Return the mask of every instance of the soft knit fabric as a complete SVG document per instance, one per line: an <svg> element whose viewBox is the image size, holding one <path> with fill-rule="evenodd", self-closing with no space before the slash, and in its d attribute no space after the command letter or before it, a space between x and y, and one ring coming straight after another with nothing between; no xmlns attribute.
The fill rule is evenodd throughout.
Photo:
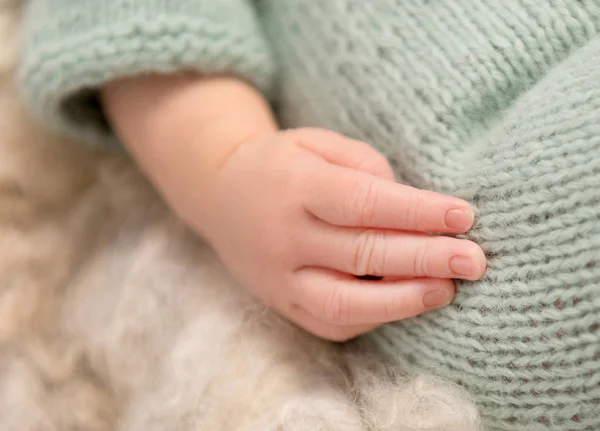
<svg viewBox="0 0 600 431"><path fill-rule="evenodd" d="M597 431L600 426L600 0L342 0L320 1L264 0L104 0L30 0L21 71L22 91L33 112L48 125L93 143L109 142L111 135L97 102L97 87L111 78L150 71L230 71L255 83L272 99L284 126L321 126L367 141L387 155L404 183L461 196L476 205L478 218L470 237L483 246L489 257L489 269L483 281L460 284L456 301L445 309L381 328L363 339L403 372L431 371L466 386L478 403L489 431Z"/></svg>
<svg viewBox="0 0 600 431"><path fill-rule="evenodd" d="M200 70L206 73L235 71L240 77L250 80L267 94L271 91L274 67L250 0L207 1L203 0L80 0L66 2L62 0L32 0L28 6L24 32L24 57L21 70L24 93L35 113L58 130L92 144L105 143L114 144L114 138L107 128L97 96L98 86L113 79L144 72L174 72L188 70Z"/></svg>

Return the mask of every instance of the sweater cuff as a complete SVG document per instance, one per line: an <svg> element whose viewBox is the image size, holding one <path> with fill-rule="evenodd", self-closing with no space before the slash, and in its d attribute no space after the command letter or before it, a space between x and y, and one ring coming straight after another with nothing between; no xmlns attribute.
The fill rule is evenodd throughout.
<svg viewBox="0 0 600 431"><path fill-rule="evenodd" d="M269 98L272 94L275 66L257 17L250 0L190 0L184 1L162 0L80 0L69 2L62 0L31 0L25 14L22 55L19 73L20 88L24 99L34 116L47 126L58 132L93 145L115 145L117 141L109 126L99 101L99 89L108 81L144 73L168 73L190 71L206 73L232 73L256 86Z"/></svg>

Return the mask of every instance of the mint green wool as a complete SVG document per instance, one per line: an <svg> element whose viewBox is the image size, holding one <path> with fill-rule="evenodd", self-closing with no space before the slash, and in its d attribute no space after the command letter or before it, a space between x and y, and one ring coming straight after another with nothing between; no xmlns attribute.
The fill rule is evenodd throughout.
<svg viewBox="0 0 600 431"><path fill-rule="evenodd" d="M22 91L33 112L49 126L94 144L112 142L96 97L97 88L109 79L149 71L201 70L207 72L230 71L254 83L271 98L284 126L321 126L370 142L390 158L402 182L460 196L475 204L478 212L477 224L469 236L483 246L489 257L488 275L478 283L460 283L456 301L446 309L385 327L363 338L403 372L430 371L466 386L478 403L489 431L599 431L600 423L600 0L267 0L255 2L240 0L30 0L24 36L24 56L20 71Z"/></svg>

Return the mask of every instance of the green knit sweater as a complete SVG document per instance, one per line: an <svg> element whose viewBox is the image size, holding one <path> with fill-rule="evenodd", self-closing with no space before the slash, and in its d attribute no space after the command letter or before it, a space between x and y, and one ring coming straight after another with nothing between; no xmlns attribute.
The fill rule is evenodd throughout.
<svg viewBox="0 0 600 431"><path fill-rule="evenodd" d="M477 224L469 236L483 246L489 257L489 269L483 281L461 284L453 306L382 328L364 338L403 372L431 371L463 385L475 396L490 431L600 431L600 0L37 0L28 1L20 79L22 91L33 113L50 127L95 145L114 141L97 99L97 88L109 79L150 71L201 70L205 72L230 71L256 84L273 102L283 126L320 126L369 142L389 157L402 182L463 197L477 206Z"/></svg>

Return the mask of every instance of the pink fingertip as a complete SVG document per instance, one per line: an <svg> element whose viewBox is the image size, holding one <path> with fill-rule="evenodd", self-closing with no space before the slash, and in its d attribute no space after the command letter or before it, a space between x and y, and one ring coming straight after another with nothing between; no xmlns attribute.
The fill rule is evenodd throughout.
<svg viewBox="0 0 600 431"><path fill-rule="evenodd" d="M427 309L431 309L440 308L450 304L452 299L449 291L444 289L437 289L439 290L428 291L423 297L423 304Z"/></svg>
<svg viewBox="0 0 600 431"><path fill-rule="evenodd" d="M449 264L451 271L456 275L460 277L471 277L476 275L479 271L479 266L472 258L465 256L456 256L451 258Z"/></svg>
<svg viewBox="0 0 600 431"><path fill-rule="evenodd" d="M472 210L464 208L460 209L451 209L446 212L444 221L447 228L460 232L465 232L471 228L473 223L474 216Z"/></svg>

